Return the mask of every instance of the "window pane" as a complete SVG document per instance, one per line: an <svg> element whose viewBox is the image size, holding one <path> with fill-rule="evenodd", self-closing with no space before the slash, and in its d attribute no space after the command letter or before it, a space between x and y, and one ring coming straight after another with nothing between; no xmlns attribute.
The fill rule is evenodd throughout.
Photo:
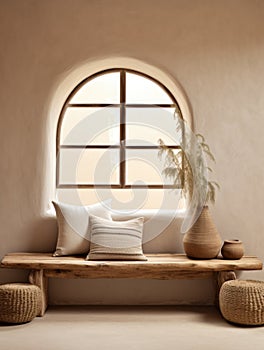
<svg viewBox="0 0 264 350"><path fill-rule="evenodd" d="M180 141L177 137L180 136L176 134L176 125L174 117L174 108L162 108L126 108L126 127L127 145L144 145L147 143L154 145L158 145L158 139L162 138L166 145L178 145Z"/></svg>
<svg viewBox="0 0 264 350"><path fill-rule="evenodd" d="M61 134L60 141L62 145L112 145L119 142L120 118L120 109L107 107L105 108L73 107L68 107L65 113L61 129Z"/></svg>
<svg viewBox="0 0 264 350"><path fill-rule="evenodd" d="M147 189L146 192L141 189L92 189L57 189L57 197L59 201L75 205L88 205L104 201L111 199L111 207L116 215L118 211L133 210L133 213L137 214L136 209L164 209L166 210L171 209L173 210L185 207L181 204L180 190L173 191L170 189Z"/></svg>
<svg viewBox="0 0 264 350"><path fill-rule="evenodd" d="M158 104L170 104L174 102L172 100L163 88L153 81L140 75L131 73L126 73L126 102L130 104L134 103L153 104L153 105Z"/></svg>
<svg viewBox="0 0 264 350"><path fill-rule="evenodd" d="M158 150L153 150L139 149L135 150L127 149L126 152L127 160L126 165L127 169L126 178L127 184L137 183L138 181L142 181L146 184L156 184L160 185L167 184L172 184L173 180L165 178L166 177L162 174L164 159L159 159L158 154Z"/></svg>
<svg viewBox="0 0 264 350"><path fill-rule="evenodd" d="M109 73L101 75L89 81L83 86L77 92L70 101L70 103L110 103L112 104L120 102L120 75L119 71L114 73Z"/></svg>
<svg viewBox="0 0 264 350"><path fill-rule="evenodd" d="M166 210L179 208L180 195L179 190L172 191L171 189L146 189L148 190L140 189L123 189L125 190L112 189L112 201L111 206L113 210L117 211L132 210L134 212L138 209L162 209Z"/></svg>
<svg viewBox="0 0 264 350"><path fill-rule="evenodd" d="M119 150L113 149L60 149L60 184L117 184L119 181Z"/></svg>

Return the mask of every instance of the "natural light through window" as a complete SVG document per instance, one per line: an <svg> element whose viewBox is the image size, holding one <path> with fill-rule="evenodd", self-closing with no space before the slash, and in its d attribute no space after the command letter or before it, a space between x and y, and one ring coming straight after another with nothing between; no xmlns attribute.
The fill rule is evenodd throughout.
<svg viewBox="0 0 264 350"><path fill-rule="evenodd" d="M142 207L149 208L158 208L166 196L166 202L175 201L175 195L172 190L172 182L162 174L163 163L158 157L158 139L162 138L169 147L176 151L180 148L179 141L175 137L175 125L174 114L175 108L179 109L176 99L164 85L152 78L142 73L126 69L110 69L93 75L85 79L71 92L64 105L58 122L57 139L57 173L56 177L57 189L61 196L67 200L72 190L76 191L84 203L93 202L95 197L101 196L106 197L111 193L117 206L123 203L132 203L140 193L143 194Z"/></svg>

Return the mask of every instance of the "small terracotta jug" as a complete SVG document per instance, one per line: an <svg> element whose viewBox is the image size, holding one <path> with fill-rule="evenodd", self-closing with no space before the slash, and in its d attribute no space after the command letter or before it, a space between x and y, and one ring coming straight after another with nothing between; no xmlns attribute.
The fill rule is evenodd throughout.
<svg viewBox="0 0 264 350"><path fill-rule="evenodd" d="M221 253L224 259L232 259L236 260L241 258L244 254L244 247L242 241L241 241L238 239L233 239L231 240L225 240L221 250Z"/></svg>

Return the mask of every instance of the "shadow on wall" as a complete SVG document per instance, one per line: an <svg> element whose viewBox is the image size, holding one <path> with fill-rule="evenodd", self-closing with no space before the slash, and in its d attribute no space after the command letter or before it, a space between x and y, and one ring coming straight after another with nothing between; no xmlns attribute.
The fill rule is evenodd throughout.
<svg viewBox="0 0 264 350"><path fill-rule="evenodd" d="M28 225L21 230L20 229L19 235L10 242L7 250L2 246L0 260L2 259L4 255L10 252L52 252L55 250L57 238L57 221L55 217L41 217L36 219ZM8 269L4 269L0 268L0 279L1 283L24 282L28 280L28 271L20 270Z"/></svg>
<svg viewBox="0 0 264 350"><path fill-rule="evenodd" d="M28 246L26 247L27 251L36 252L51 252L55 251L56 244L57 238L57 222L56 217L42 217L34 221L29 229L33 233L27 243Z"/></svg>
<svg viewBox="0 0 264 350"><path fill-rule="evenodd" d="M6 254L10 252L51 252L55 250L56 243L57 237L57 222L56 217L40 217L34 219L27 225L20 229L11 242L9 242L8 249L5 249L5 247L1 247L2 255ZM0 256L1 259L4 256Z"/></svg>

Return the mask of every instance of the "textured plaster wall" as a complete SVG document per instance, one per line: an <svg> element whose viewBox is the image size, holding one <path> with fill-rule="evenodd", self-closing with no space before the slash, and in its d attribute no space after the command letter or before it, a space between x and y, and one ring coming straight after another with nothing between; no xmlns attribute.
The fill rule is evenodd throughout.
<svg viewBox="0 0 264 350"><path fill-rule="evenodd" d="M56 221L45 214L54 191L54 158L55 125L61 100L54 101L55 94L63 96L64 92L56 90L71 71L88 62L119 57L133 58L156 67L178 81L189 99L196 129L206 136L216 158L215 174L221 186L216 205L211 209L222 239L236 237L244 241L247 253L264 258L264 200L264 143L263 138L264 120L263 116L264 104L263 82L264 78L264 21L264 2L259 0L131 0L0 0L0 143L1 147L0 178L1 187L0 206L0 257L10 251L49 251L54 249L56 240ZM52 280L50 290L52 303L210 303L213 299L212 281L74 281ZM24 280L26 274L19 271L0 270L0 282ZM242 277L264 279L263 272L244 273Z"/></svg>

